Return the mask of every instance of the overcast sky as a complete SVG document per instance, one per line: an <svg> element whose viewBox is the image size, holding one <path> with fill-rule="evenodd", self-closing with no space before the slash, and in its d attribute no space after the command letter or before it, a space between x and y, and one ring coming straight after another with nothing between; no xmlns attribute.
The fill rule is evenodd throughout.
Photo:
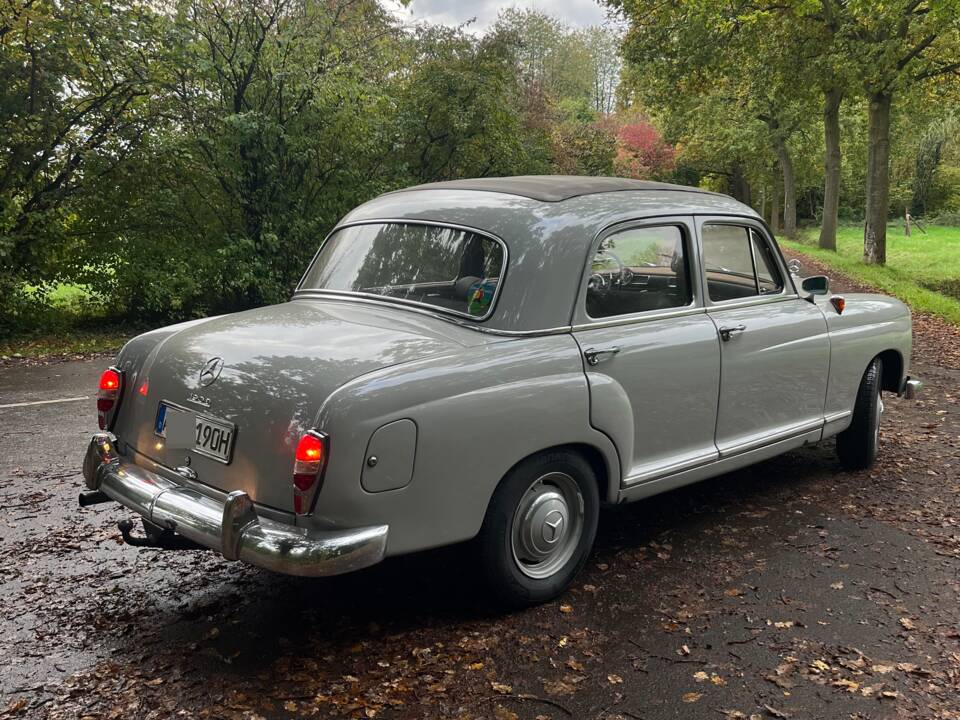
<svg viewBox="0 0 960 720"><path fill-rule="evenodd" d="M408 7L404 8L398 3L394 2L398 16L409 22L422 21L455 25L460 24L474 17L477 19L470 29L482 31L494 22L500 10L511 7L532 8L548 13L575 27L602 24L606 18L605 9L598 4L596 0L566 0L550 2L546 1L535 2L531 0L473 0L469 2L457 2L457 0L413 0Z"/></svg>

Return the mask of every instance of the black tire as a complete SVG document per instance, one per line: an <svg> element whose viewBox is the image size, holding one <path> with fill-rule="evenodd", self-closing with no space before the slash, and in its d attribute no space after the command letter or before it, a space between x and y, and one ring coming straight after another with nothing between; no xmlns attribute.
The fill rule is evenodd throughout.
<svg viewBox="0 0 960 720"><path fill-rule="evenodd" d="M837 451L841 464L845 469L853 471L866 469L873 465L877 457L879 438L879 427L882 410L881 390L882 382L882 361L876 357L868 366L862 378L857 394L854 407L852 421L849 427L837 435Z"/></svg>
<svg viewBox="0 0 960 720"><path fill-rule="evenodd" d="M569 586L587 560L595 538L599 514L599 495L596 475L589 463L579 454L573 451L559 450L537 454L519 463L499 484L488 506L482 527L475 543L481 569L489 591L500 605L517 608L543 603L556 598ZM548 496L563 494L561 490L554 490L550 484L559 481L568 492L578 493L583 515L579 533L575 538L577 520L572 517L562 525L562 532L570 534L560 539L566 546L560 551L549 550L555 554L550 562L543 561L542 567L524 562L515 551L515 529L536 527L538 522L544 539L551 512L542 504L536 505L544 493ZM531 577L529 572L550 573L543 577ZM536 520L537 512L548 512L540 521ZM550 532L557 532L555 525L550 523ZM557 567L550 567L552 562L559 563ZM557 502L549 498L543 502Z"/></svg>

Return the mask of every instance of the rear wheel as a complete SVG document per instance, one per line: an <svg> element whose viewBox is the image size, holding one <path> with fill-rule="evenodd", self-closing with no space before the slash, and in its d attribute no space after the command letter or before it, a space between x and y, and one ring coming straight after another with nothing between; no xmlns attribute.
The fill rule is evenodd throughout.
<svg viewBox="0 0 960 720"><path fill-rule="evenodd" d="M870 467L876 460L879 443L879 430L883 407L881 394L882 376L882 360L874 359L867 368L863 376L856 398L851 425L837 436L837 453L844 468L848 470L861 470Z"/></svg>
<svg viewBox="0 0 960 720"><path fill-rule="evenodd" d="M587 560L596 534L599 510L599 496L596 476L589 463L580 455L571 451L550 451L533 456L520 463L502 481L493 495L476 542L481 566L492 593L505 605L520 607L545 602L554 598L566 589Z"/></svg>

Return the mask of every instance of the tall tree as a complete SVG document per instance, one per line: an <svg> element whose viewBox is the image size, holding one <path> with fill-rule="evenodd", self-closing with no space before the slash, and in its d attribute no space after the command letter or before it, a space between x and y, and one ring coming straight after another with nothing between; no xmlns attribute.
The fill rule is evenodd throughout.
<svg viewBox="0 0 960 720"><path fill-rule="evenodd" d="M822 109L824 145L822 222L818 243L821 248L835 251L839 209L842 163L840 118L842 104L853 83L841 35L844 25L844 0L820 0L819 3L795 2L786 3L778 7L775 16L779 22L798 29L803 39L804 64L822 94Z"/></svg>
<svg viewBox="0 0 960 720"><path fill-rule="evenodd" d="M171 103L189 158L211 178L224 221L222 256L233 272L223 277L221 293L229 305L243 307L284 299L315 245L312 240L342 212L342 204L362 200L370 190L366 180L377 175L386 154L369 143L378 136L383 94L370 89L387 85L400 38L395 20L373 0L224 0L177 0L173 42Z"/></svg>
<svg viewBox="0 0 960 720"><path fill-rule="evenodd" d="M514 64L515 46L497 33L478 39L460 29L440 26L419 29L416 34L414 56L410 59L408 71L399 86L396 120L401 141L393 158L403 174L420 183L463 177L547 172L548 134L525 130L523 126L521 92Z"/></svg>
<svg viewBox="0 0 960 720"><path fill-rule="evenodd" d="M455 28L435 27L408 32L374 0L177 0L164 18L164 53L153 98L162 121L136 145L132 159L86 189L70 220L61 269L136 314L176 318L227 311L284 300L327 231L348 209L384 191L414 183L470 175L549 172L551 132L526 125L511 46ZM159 273L167 279L162 284L147 281Z"/></svg>
<svg viewBox="0 0 960 720"><path fill-rule="evenodd" d="M825 157L824 162L824 191L821 228L818 240L819 247L835 251L837 246L837 234L842 164L841 142L840 112L844 91L836 85L829 85L824 89L823 112Z"/></svg>
<svg viewBox="0 0 960 720"><path fill-rule="evenodd" d="M793 29L774 22L771 12L755 10L744 3L732 5L718 2L667 2L652 6L639 0L610 0L632 21L624 42L625 58L639 70L629 75L635 88L657 107L669 112L680 96L723 98L730 114L739 123L762 123L768 148L777 160L783 178L785 230L790 236L796 234L796 200L794 166L790 145L792 137L808 119L812 96L808 86L796 84L796 70L805 63L803 43L796 39ZM744 181L743 168L733 165L730 182L735 193ZM747 173L762 175L760 166L754 166ZM747 129L751 133L757 133L756 127Z"/></svg>
<svg viewBox="0 0 960 720"><path fill-rule="evenodd" d="M622 64L619 50L622 34L618 29L610 25L588 27L579 33L583 43L588 50L592 67L593 83L592 94L594 111L603 114L609 114L614 111Z"/></svg>
<svg viewBox="0 0 960 720"><path fill-rule="evenodd" d="M945 152L960 136L960 116L951 112L944 117L936 119L930 123L919 139L916 155L910 210L914 215L922 215L926 213L935 174L942 162Z"/></svg>
<svg viewBox="0 0 960 720"><path fill-rule="evenodd" d="M866 203L866 219L864 229L864 262L883 265L886 260L886 226L889 214L891 109L896 96L938 76L960 73L960 14L955 0L894 0L883 4L845 3L844 32L851 56L861 74L863 87L868 103L869 118Z"/></svg>
<svg viewBox="0 0 960 720"><path fill-rule="evenodd" d="M158 54L157 17L152 2L135 0L92 0L88 2L55 2L51 0L9 0L0 11L0 240L0 297L7 299L27 276L36 279L61 234L68 203L84 184L91 184L122 161L152 125L153 64Z"/></svg>

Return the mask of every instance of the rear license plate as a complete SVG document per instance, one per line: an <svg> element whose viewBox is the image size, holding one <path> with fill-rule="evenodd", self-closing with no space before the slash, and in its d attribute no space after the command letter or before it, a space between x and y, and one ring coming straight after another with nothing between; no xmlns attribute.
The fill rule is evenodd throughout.
<svg viewBox="0 0 960 720"><path fill-rule="evenodd" d="M236 427L233 423L177 407L165 402L160 402L155 425L155 433L166 439L166 446L171 449L191 449L196 453L212 458L227 465L231 459Z"/></svg>

